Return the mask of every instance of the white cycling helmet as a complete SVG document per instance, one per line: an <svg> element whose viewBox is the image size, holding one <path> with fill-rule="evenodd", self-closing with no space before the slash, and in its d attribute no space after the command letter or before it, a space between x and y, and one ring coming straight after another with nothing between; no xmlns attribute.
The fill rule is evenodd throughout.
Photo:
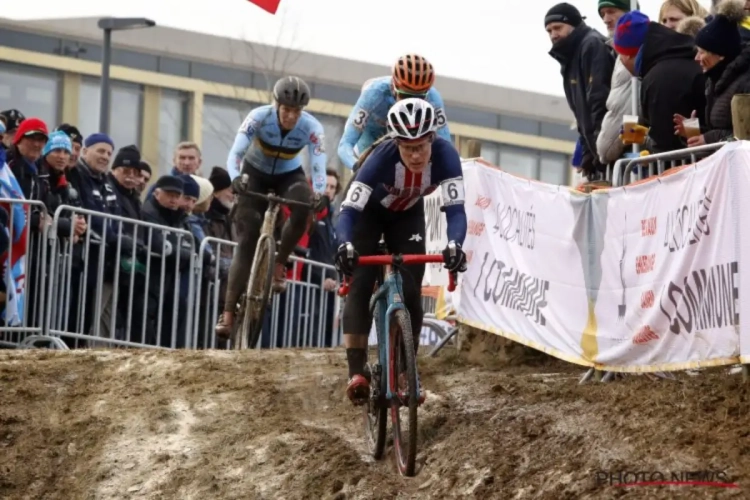
<svg viewBox="0 0 750 500"><path fill-rule="evenodd" d="M436 122L436 115L433 106L425 100L418 98L408 98L396 102L390 109L387 116L389 130L393 137L409 140L413 140L421 138L431 133L435 130Z"/></svg>

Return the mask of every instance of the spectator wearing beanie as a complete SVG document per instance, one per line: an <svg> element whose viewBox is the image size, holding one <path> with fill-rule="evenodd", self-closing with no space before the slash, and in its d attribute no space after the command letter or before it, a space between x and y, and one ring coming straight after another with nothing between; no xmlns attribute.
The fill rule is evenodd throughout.
<svg viewBox="0 0 750 500"><path fill-rule="evenodd" d="M674 114L689 116L696 108L701 119L705 105L704 78L700 67L694 60L695 51L692 38L649 20L647 16L639 11L632 11L622 16L618 21L614 36L614 46L621 60L630 73L642 79L640 96L641 106L640 124L651 129L643 144L652 153L666 152L684 148L687 142L675 135L673 119Z"/></svg>
<svg viewBox="0 0 750 500"><path fill-rule="evenodd" d="M688 146L695 146L719 142L733 137L731 102L734 95L750 93L750 47L744 49L738 27L744 17L744 0L725 0L718 6L716 15L695 35L695 44L697 48L697 54L695 58L699 63L706 76L705 92L707 104L705 112L705 122L701 121L702 136L688 138ZM678 134L684 134L683 116L675 116L675 126Z"/></svg>
<svg viewBox="0 0 750 500"><path fill-rule="evenodd" d="M572 4L560 3L551 8L545 17L544 24L552 44L549 54L560 63L565 95L576 120L581 139L583 154L581 168L585 175L592 179L600 175L604 167L600 162L597 153L596 142L606 110L606 103L609 93L615 58L605 39L602 35L585 24L579 11Z"/></svg>
<svg viewBox="0 0 750 500"><path fill-rule="evenodd" d="M9 149L13 144L16 131L22 122L26 119L25 115L16 109L11 109L0 112L0 120L3 120L5 131L2 138L2 148Z"/></svg>
<svg viewBox="0 0 750 500"><path fill-rule="evenodd" d="M224 167L216 166L210 171L209 181L214 187L214 195L209 209L205 215L206 221L205 232L207 236L221 240L233 241L232 226L229 214L234 201L234 194L231 187L232 183L229 173ZM223 311L227 279L233 256L233 248L226 244L220 245L212 241L211 245L214 255L218 255L219 277L220 281L219 300L219 306L218 310Z"/></svg>
<svg viewBox="0 0 750 500"><path fill-rule="evenodd" d="M69 165L69 168L73 168L76 164L83 146L83 138L78 128L69 124L65 123L58 126L54 131L61 131L68 135L72 143L72 152Z"/></svg>
<svg viewBox="0 0 750 500"><path fill-rule="evenodd" d="M141 216L141 203L139 197L139 193L135 190L140 181L140 172L141 154L137 147L133 145L129 145L120 149L117 153L113 162L111 171L108 175L110 183L114 186L118 204L121 212L121 216L131 219L140 220ZM123 225L123 233L132 235L134 230L134 225Z"/></svg>
<svg viewBox="0 0 750 500"><path fill-rule="evenodd" d="M142 195L146 187L150 181L152 176L152 169L149 163L142 159L139 166L140 170L140 179L138 185L136 188L140 197Z"/></svg>
<svg viewBox="0 0 750 500"><path fill-rule="evenodd" d="M596 142L596 151L600 162L606 165L611 164L622 157L625 152L625 147L620 138L620 130L622 126L624 115L632 113L632 76L617 57L612 76L609 95L606 103L607 111L602 122L601 129ZM598 0L598 12L607 28L609 36L608 44L612 47L612 38L618 19L630 11L630 0Z"/></svg>

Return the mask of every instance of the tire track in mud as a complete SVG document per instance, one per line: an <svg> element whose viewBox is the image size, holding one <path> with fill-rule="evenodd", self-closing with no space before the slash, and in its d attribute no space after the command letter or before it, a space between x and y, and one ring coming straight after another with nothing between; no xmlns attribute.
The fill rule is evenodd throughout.
<svg viewBox="0 0 750 500"><path fill-rule="evenodd" d="M678 376L677 380L652 382L643 377L629 377L611 384L576 385L580 369L559 363L540 367L487 367L471 365L451 353L438 359L420 359L420 369L428 396L420 410L418 474L414 479L397 477L390 448L381 462L367 459L360 413L345 400L346 367L342 351L189 352L117 351L0 351L0 498L58 499L81 498L113 499L160 498L168 499L327 498L335 499L408 498L741 498L750 478L750 397L747 387L721 370L706 370L696 377ZM653 488L613 488L595 484L595 472L602 470L693 470L702 468L723 469L743 486L740 490Z"/></svg>

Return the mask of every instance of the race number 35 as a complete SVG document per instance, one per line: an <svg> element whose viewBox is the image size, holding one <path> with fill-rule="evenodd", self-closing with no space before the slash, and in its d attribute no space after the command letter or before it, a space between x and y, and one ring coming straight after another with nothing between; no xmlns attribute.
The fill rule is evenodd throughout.
<svg viewBox="0 0 750 500"><path fill-rule="evenodd" d="M442 190L443 205L448 206L462 204L465 202L465 195L463 179L459 178L452 179L448 179L441 184Z"/></svg>
<svg viewBox="0 0 750 500"><path fill-rule="evenodd" d="M368 112L363 109L359 109L356 113L353 121L353 125L358 129L363 129L367 120L368 116Z"/></svg>
<svg viewBox="0 0 750 500"><path fill-rule="evenodd" d="M438 108L435 112L436 120L436 124L438 128L445 126L447 122L447 119L444 111L442 108Z"/></svg>

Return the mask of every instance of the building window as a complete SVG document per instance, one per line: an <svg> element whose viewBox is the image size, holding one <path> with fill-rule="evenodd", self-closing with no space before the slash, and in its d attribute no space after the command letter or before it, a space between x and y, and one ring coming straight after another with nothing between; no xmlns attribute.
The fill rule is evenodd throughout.
<svg viewBox="0 0 750 500"><path fill-rule="evenodd" d="M50 130L59 124L61 85L60 73L54 71L14 64L0 63L0 110L17 109L27 117L37 117L44 120Z"/></svg>
<svg viewBox="0 0 750 500"><path fill-rule="evenodd" d="M140 147L140 139L142 115L143 87L139 85L123 82L110 82L110 101L109 134L113 140L116 150L129 145L135 145ZM100 84L98 80L86 78L82 80L80 88L79 107L79 121L77 125L82 134L86 136L99 131L100 89Z"/></svg>
<svg viewBox="0 0 750 500"><path fill-rule="evenodd" d="M188 97L186 93L164 89L162 89L160 98L159 121L159 169L161 174L167 174L170 170L173 160L173 154L178 143L187 139Z"/></svg>
<svg viewBox="0 0 750 500"><path fill-rule="evenodd" d="M500 150L498 166L503 170L512 174L531 179L537 179L537 170L539 163L539 154L534 151L502 146Z"/></svg>
<svg viewBox="0 0 750 500"><path fill-rule="evenodd" d="M570 168L565 155L544 152L542 155L540 163L540 181L560 185L567 185Z"/></svg>
<svg viewBox="0 0 750 500"><path fill-rule="evenodd" d="M205 176L209 174L212 167L216 165L226 166L228 155L233 144L239 128L249 111L260 105L236 100L226 99L210 96L204 97L202 124L202 151L203 163L202 170Z"/></svg>
<svg viewBox="0 0 750 500"><path fill-rule="evenodd" d="M495 166L499 166L499 154L500 148L499 144L482 141L481 144L481 157L486 161L491 164Z"/></svg>

